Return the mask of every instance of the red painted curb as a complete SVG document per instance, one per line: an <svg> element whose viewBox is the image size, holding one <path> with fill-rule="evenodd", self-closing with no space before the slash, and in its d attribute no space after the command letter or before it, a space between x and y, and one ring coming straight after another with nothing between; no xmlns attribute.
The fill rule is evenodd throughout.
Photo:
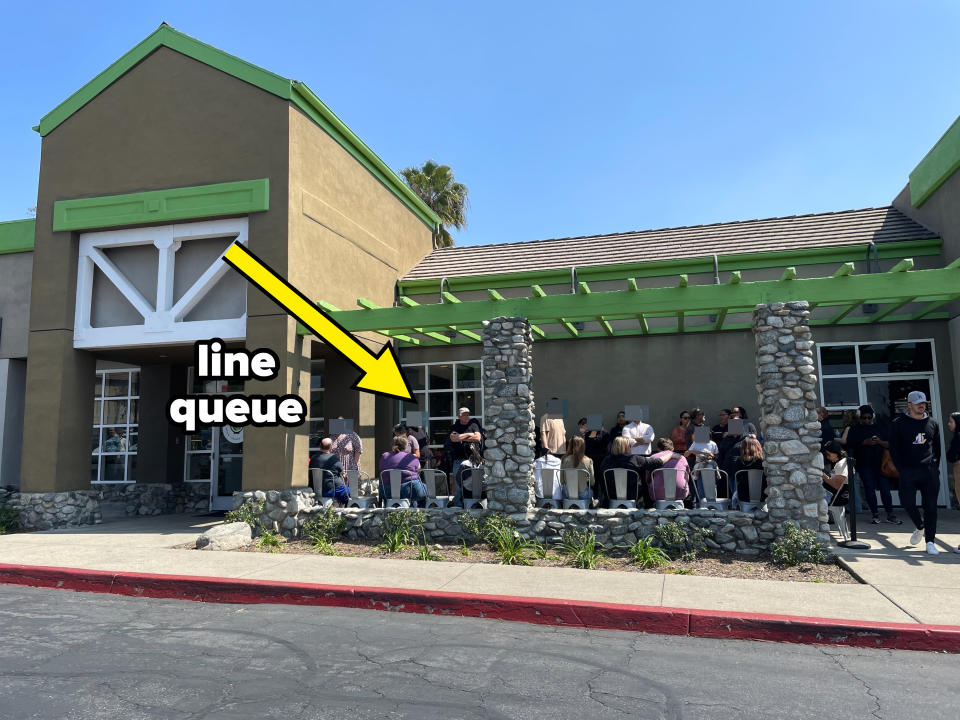
<svg viewBox="0 0 960 720"><path fill-rule="evenodd" d="M395 588L359 587L245 579L103 571L0 563L0 584L8 584L130 596L221 603L265 603L336 607L495 619L536 624L712 638L746 639L782 642L960 653L960 626L890 623L690 609Z"/></svg>

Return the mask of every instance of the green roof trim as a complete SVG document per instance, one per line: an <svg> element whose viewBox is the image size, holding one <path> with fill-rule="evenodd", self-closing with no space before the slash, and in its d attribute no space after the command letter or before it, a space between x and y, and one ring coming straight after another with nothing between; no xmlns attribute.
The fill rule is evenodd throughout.
<svg viewBox="0 0 960 720"><path fill-rule="evenodd" d="M431 229L440 223L439 217L357 136L302 83L282 77L184 34L164 23L155 31L51 111L33 129L43 136L47 135L138 63L161 46L169 48L295 104L367 169Z"/></svg>
<svg viewBox="0 0 960 720"><path fill-rule="evenodd" d="M269 179L252 180L115 195L56 201L54 205L53 230L57 232L154 223L261 212L269 209Z"/></svg>
<svg viewBox="0 0 960 720"><path fill-rule="evenodd" d="M30 252L34 250L35 225L35 219L20 220L0 222L0 254Z"/></svg>
<svg viewBox="0 0 960 720"><path fill-rule="evenodd" d="M842 263L866 259L868 244L859 244L796 250L719 255L718 260L719 270L723 272L777 268L796 266ZM400 294L413 295L440 292L441 281L449 290L468 291L537 285L568 285L570 281L570 267L540 271L468 276L437 279L402 280L399 284ZM619 281L627 279L713 273L713 255L699 257L673 260L594 266L576 266L577 279L587 282ZM942 238L923 240L877 243L876 248L880 259L899 259L905 257L935 256L941 254Z"/></svg>
<svg viewBox="0 0 960 720"><path fill-rule="evenodd" d="M916 208L921 206L930 196L960 168L960 118L958 118L909 175L909 185L911 205Z"/></svg>
<svg viewBox="0 0 960 720"><path fill-rule="evenodd" d="M532 286L530 297L480 300L334 312L333 316L347 331L416 334L423 334L454 326L459 330L479 327L485 321L498 316L520 316L540 325L567 324L601 318L607 323L612 320L636 320L638 316L653 317L677 316L677 328L643 328L612 330L612 336L745 329L743 324L723 325L721 321L705 326L687 327L681 318L751 311L756 304L807 300L822 306L856 307L866 302L895 306L878 318L844 318L848 311L834 316L826 322L818 318L813 324L858 324L862 322L895 322L940 317L932 312L951 300L960 299L960 263L960 258L941 269L912 270L912 261L901 263L889 272L809 278L782 277L778 280L623 290L583 293L541 294ZM893 315L895 311L912 302L932 303L912 315ZM578 338L611 336L605 326L601 332L577 332ZM570 332L548 335L546 339L570 338Z"/></svg>

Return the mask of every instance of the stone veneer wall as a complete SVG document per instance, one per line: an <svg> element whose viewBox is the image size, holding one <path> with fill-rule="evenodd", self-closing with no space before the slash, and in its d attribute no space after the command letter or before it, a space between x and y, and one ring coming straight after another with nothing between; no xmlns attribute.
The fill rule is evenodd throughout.
<svg viewBox="0 0 960 720"><path fill-rule="evenodd" d="M770 517L779 527L788 522L817 531L822 541L830 542L826 505L821 480L823 461L820 451L821 427L815 411L818 401L812 336L809 324L809 304L805 301L757 305L752 316L757 349L758 395L761 411L760 426L765 440L764 463L767 484L767 506Z"/></svg>
<svg viewBox="0 0 960 720"><path fill-rule="evenodd" d="M96 524L102 521L99 490L83 490L54 493L22 493L16 490L0 489L0 506L8 506L18 509L20 513L20 528L26 530L45 530L54 528Z"/></svg>
<svg viewBox="0 0 960 720"><path fill-rule="evenodd" d="M489 510L509 513L524 512L534 504L533 471L535 439L534 400L532 390L532 334L529 322L521 317L499 317L490 321L483 330L484 427L486 434L484 471Z"/></svg>
<svg viewBox="0 0 960 720"><path fill-rule="evenodd" d="M101 493L101 511L109 517L138 516L148 516L164 514L204 512L209 510L209 483L184 482L182 483L144 483L101 485L99 489Z"/></svg>
<svg viewBox="0 0 960 720"><path fill-rule="evenodd" d="M233 500L234 510L245 504L263 504L259 517L261 525L273 533L279 533L290 540L299 537L302 526L312 513L321 509L317 502L313 488L298 488L289 490L249 491L234 493Z"/></svg>

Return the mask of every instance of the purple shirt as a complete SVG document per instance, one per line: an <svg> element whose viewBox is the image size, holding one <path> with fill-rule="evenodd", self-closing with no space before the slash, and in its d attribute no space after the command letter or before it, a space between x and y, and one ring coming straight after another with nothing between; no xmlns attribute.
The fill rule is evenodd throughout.
<svg viewBox="0 0 960 720"><path fill-rule="evenodd" d="M386 452L381 455L380 462L380 470L381 474L385 471L394 469L398 469L402 471L402 482L404 483L418 479L418 472L420 469L420 464L418 459L408 452ZM384 477L384 484L387 485L387 479Z"/></svg>
<svg viewBox="0 0 960 720"><path fill-rule="evenodd" d="M686 497L688 493L687 479L688 475L688 464L686 458L681 455L678 459L672 459L672 451L662 451L651 456L664 460L664 469L677 468L679 471L677 479L676 496L681 499ZM664 484L660 472L655 475L651 474L652 480L649 481L650 493L651 497L656 500L665 500Z"/></svg>

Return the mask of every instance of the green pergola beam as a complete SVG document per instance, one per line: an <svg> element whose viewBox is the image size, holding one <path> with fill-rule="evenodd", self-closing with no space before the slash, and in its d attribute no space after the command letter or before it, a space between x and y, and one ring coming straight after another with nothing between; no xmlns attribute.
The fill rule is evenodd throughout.
<svg viewBox="0 0 960 720"><path fill-rule="evenodd" d="M592 293L587 282L579 281L578 284L578 290L579 294L584 295L588 295Z"/></svg>
<svg viewBox="0 0 960 720"><path fill-rule="evenodd" d="M797 276L797 272L796 267L791 266L784 269L780 279L781 281L794 280Z"/></svg>
<svg viewBox="0 0 960 720"><path fill-rule="evenodd" d="M399 303L406 307L414 307L419 306L420 303L417 302L408 297L404 296L399 296Z"/></svg>
<svg viewBox="0 0 960 720"><path fill-rule="evenodd" d="M504 301L505 299L501 294L494 289L487 288L487 291L489 298L494 301Z"/></svg>
<svg viewBox="0 0 960 720"><path fill-rule="evenodd" d="M680 334L684 332L685 322L685 317L682 311L677 314L677 319L678 323L677 326L677 330Z"/></svg>
<svg viewBox="0 0 960 720"><path fill-rule="evenodd" d="M849 304L841 311L830 318L830 323L832 324L837 323L844 318L850 313L863 304L864 300L859 300Z"/></svg>
<svg viewBox="0 0 960 720"><path fill-rule="evenodd" d="M446 303L453 304L459 304L461 301L454 295L448 291L442 291L441 294L442 301Z"/></svg>
<svg viewBox="0 0 960 720"><path fill-rule="evenodd" d="M741 282L741 270L735 270L730 273L729 284L732 285L739 285Z"/></svg>
<svg viewBox="0 0 960 720"><path fill-rule="evenodd" d="M470 301L455 304L439 304L337 312L336 319L349 331L444 326L477 327L485 320L499 316L523 316L533 324L557 322L557 318L604 317L607 321L659 313L712 314L726 308L751 308L758 304L815 299L820 305L846 305L845 312L834 316L839 321L864 302L899 302L911 297L922 303L930 298L957 297L960 293L960 264L952 268L890 273L852 275L839 278L813 278L749 282L736 282L733 274L728 285L697 285L684 288L651 288L636 292L628 291L592 292L588 295L567 293L547 295L537 285L532 290L534 297Z"/></svg>
<svg viewBox="0 0 960 720"><path fill-rule="evenodd" d="M837 269L834 273L832 277L835 278L843 277L852 275L855 270L855 264L852 262L846 262Z"/></svg>
<svg viewBox="0 0 960 720"><path fill-rule="evenodd" d="M569 335L575 338L580 335L579 331L573 327L572 323L560 317L560 324L562 325Z"/></svg>
<svg viewBox="0 0 960 720"><path fill-rule="evenodd" d="M888 272L890 273L905 272L913 269L914 265L914 260L911 258L904 258L892 267Z"/></svg>
<svg viewBox="0 0 960 720"><path fill-rule="evenodd" d="M679 277L678 287L683 288L688 286L688 274L681 274Z"/></svg>
<svg viewBox="0 0 960 720"><path fill-rule="evenodd" d="M637 292L638 290L636 279L631 277L627 281L628 286L628 290L632 292Z"/></svg>
<svg viewBox="0 0 960 720"><path fill-rule="evenodd" d="M540 285L535 284L530 287L532 297L537 298L542 298L546 297L546 294L540 286Z"/></svg>
<svg viewBox="0 0 960 720"><path fill-rule="evenodd" d="M945 300L941 299L930 303L930 304L911 315L909 319L912 321L916 321L922 319L942 307L954 301L957 298L950 298L952 299Z"/></svg>
<svg viewBox="0 0 960 720"><path fill-rule="evenodd" d="M877 313L870 319L871 323L878 323L888 316L907 305L915 301L915 298L907 298L896 303L890 304L881 311Z"/></svg>
<svg viewBox="0 0 960 720"><path fill-rule="evenodd" d="M717 313L717 318L714 327L714 331L719 331L723 328L723 324L725 320L728 311L725 307Z"/></svg>
<svg viewBox="0 0 960 720"><path fill-rule="evenodd" d="M645 315L641 312L637 317L640 327L640 334L649 334L649 329L648 324Z"/></svg>
<svg viewBox="0 0 960 720"><path fill-rule="evenodd" d="M601 316L597 318L597 322L600 324L603 329L605 334L609 337L614 337L615 333L612 327L609 323L604 317Z"/></svg>

